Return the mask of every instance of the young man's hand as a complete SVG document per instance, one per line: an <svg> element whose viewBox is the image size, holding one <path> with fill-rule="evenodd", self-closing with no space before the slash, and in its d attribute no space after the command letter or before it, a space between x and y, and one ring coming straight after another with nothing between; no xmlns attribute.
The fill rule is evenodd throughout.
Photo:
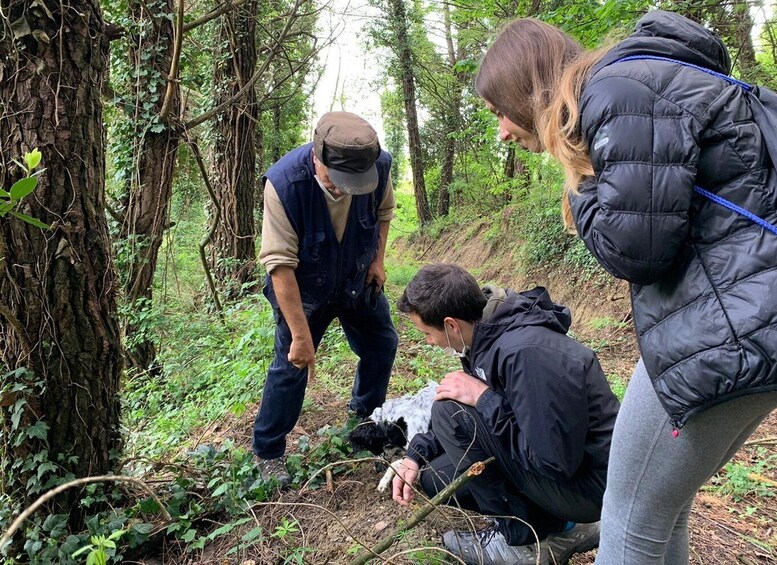
<svg viewBox="0 0 777 565"><path fill-rule="evenodd" d="M459 370L447 374L440 383L436 391L435 400L453 400L469 406L475 406L478 400L484 391L488 389L488 385L484 382L467 374L463 370Z"/></svg>
<svg viewBox="0 0 777 565"><path fill-rule="evenodd" d="M419 465L412 459L405 457L399 464L392 482L392 497L398 503L403 506L408 506L412 500L414 495L412 485L419 474Z"/></svg>

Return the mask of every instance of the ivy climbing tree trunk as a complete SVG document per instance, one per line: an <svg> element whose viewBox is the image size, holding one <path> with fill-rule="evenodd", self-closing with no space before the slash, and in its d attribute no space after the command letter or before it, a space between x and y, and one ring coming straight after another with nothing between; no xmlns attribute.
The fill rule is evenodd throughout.
<svg viewBox="0 0 777 565"><path fill-rule="evenodd" d="M128 304L129 317L126 321L127 357L132 365L141 370L156 370L156 350L151 330L143 324L144 315L151 307L153 280L163 236L168 226L173 177L180 135L174 124L180 110L180 94L178 86L174 82L168 123L161 123L158 118L163 102L174 49L174 6L172 0L150 0L141 2L131 1L129 7L138 28L133 35L130 51L131 62L137 76L133 83L133 133L132 138L133 156L131 169L128 173L129 188L124 200L124 220L120 235L124 248L122 255L125 259L123 267L125 299Z"/></svg>
<svg viewBox="0 0 777 565"><path fill-rule="evenodd" d="M395 41L394 48L398 56L400 80L402 87L405 115L408 132L408 143L417 213L420 225L425 225L433 219L425 185L423 160L420 134L417 113L415 86L415 80L412 62L412 52L408 35L408 23L404 0L389 0L390 14L390 23Z"/></svg>
<svg viewBox="0 0 777 565"><path fill-rule="evenodd" d="M216 118L214 147L215 191L221 206L221 220L216 228L212 258L215 265L215 272L228 296L236 296L249 290L256 277L255 235L253 218L255 181L257 114L256 90L251 90ZM256 25L257 1L249 0L238 9L222 17L219 42L220 56L214 57L214 98L217 105L234 97L254 74L257 65L256 42Z"/></svg>
<svg viewBox="0 0 777 565"><path fill-rule="evenodd" d="M4 189L24 174L10 161L38 146L43 155L43 171L37 190L24 199L20 211L51 225L46 231L12 218L0 219L0 357L3 368L0 386L3 421L0 481L0 492L11 496L15 505L26 505L49 487L52 479L70 474L80 477L111 473L120 446L118 389L122 362L116 302L117 282L111 256L105 212L105 142L101 97L107 54L104 24L97 0L70 0L68 4L48 3L46 8L31 0L3 0L0 40L0 182ZM77 489L63 493L51 511L69 513L77 508ZM9 34L7 23L24 21L28 33ZM70 515L78 522L77 510Z"/></svg>

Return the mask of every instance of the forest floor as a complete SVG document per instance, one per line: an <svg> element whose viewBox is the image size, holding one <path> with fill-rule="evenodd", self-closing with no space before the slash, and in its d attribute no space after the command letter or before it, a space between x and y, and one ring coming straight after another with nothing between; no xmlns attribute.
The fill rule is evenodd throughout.
<svg viewBox="0 0 777 565"><path fill-rule="evenodd" d="M252 506L254 522L273 534L227 557L227 544L211 543L198 555L180 556L172 546L169 555L143 563L236 563L244 565L261 565L275 563L348 564L363 546L372 547L391 530L420 508L418 504L407 510L394 503L388 493L377 493L375 488L380 477L371 461L340 462L329 485L316 489L296 488L280 492L269 502ZM626 286L597 275L585 280L575 275L549 271L522 273L516 269L510 250L483 243L482 238L461 238L453 234L435 241L398 244L392 251L393 257L411 257L418 262L441 261L456 262L473 271L480 280L495 282L518 289L530 288L542 281L556 301L569 305L574 316L573 334L597 351L602 365L616 392L621 395L639 355L629 322L629 303ZM777 428L777 412L770 416L736 456L733 466L715 476L696 498L690 521L691 563L696 565L777 564ZM479 519L447 506L433 511L421 524L402 536L376 562L405 563L457 563L441 550L441 533L451 529L470 529L483 524ZM318 430L344 425L346 395L353 372L353 362L345 362L335 376L316 380L309 388L302 417L288 440L289 453L299 452L302 436L315 443ZM242 417L223 420L202 434L201 442L217 444L227 439L250 450L250 433L254 413L253 406ZM395 369L390 396L404 393L393 385L418 377L414 357L427 347L402 341L410 330L408 321L400 317L400 349L406 349ZM594 551L573 557L571 565L593 564ZM279 533L278 524L293 525ZM481 262L484 256L491 258L487 266Z"/></svg>

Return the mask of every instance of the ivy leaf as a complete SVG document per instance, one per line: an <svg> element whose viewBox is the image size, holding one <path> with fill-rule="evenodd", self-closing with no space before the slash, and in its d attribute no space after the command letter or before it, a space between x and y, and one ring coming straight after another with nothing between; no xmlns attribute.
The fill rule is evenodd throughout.
<svg viewBox="0 0 777 565"><path fill-rule="evenodd" d="M193 541L196 536L196 530L192 529L189 529L182 535L181 540L187 543L189 543Z"/></svg>
<svg viewBox="0 0 777 565"><path fill-rule="evenodd" d="M48 532L52 538L57 538L67 532L67 528L68 514L52 514L47 517L42 527L44 531Z"/></svg>
<svg viewBox="0 0 777 565"><path fill-rule="evenodd" d="M54 464L50 462L46 462L38 468L37 475L39 479L47 472L53 472L57 470L57 468Z"/></svg>
<svg viewBox="0 0 777 565"><path fill-rule="evenodd" d="M16 182L11 188L10 194L12 199L19 200L33 191L38 183L37 178L31 177L26 177Z"/></svg>
<svg viewBox="0 0 777 565"><path fill-rule="evenodd" d="M33 217L27 215L19 212L14 211L10 211L10 214L32 225L41 229L50 229L50 226Z"/></svg>
<svg viewBox="0 0 777 565"><path fill-rule="evenodd" d="M42 421L38 421L33 425L29 426L26 431L28 437L33 438L44 440L46 439L49 426L46 422Z"/></svg>
<svg viewBox="0 0 777 565"><path fill-rule="evenodd" d="M24 159L27 166L30 171L37 167L40 162L42 157L42 153L36 148L34 150L24 155Z"/></svg>

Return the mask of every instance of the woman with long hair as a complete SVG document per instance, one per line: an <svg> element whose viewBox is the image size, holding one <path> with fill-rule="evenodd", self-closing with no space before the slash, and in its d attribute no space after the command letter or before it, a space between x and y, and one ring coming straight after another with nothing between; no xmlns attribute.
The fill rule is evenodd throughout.
<svg viewBox="0 0 777 565"><path fill-rule="evenodd" d="M562 31L534 19L516 19L503 29L482 60L476 83L477 91L498 118L500 137L536 152L547 151L559 160L565 172L564 219L608 272L631 283L632 307L641 356L630 382L615 426L601 524L601 540L596 563L609 565L688 564L688 516L697 491L728 461L777 404L777 236L752 220L702 195L723 198L774 225L777 221L777 174L743 87L721 78L732 70L725 46L714 33L679 15L656 10L642 17L633 34L610 49L587 52Z"/></svg>

